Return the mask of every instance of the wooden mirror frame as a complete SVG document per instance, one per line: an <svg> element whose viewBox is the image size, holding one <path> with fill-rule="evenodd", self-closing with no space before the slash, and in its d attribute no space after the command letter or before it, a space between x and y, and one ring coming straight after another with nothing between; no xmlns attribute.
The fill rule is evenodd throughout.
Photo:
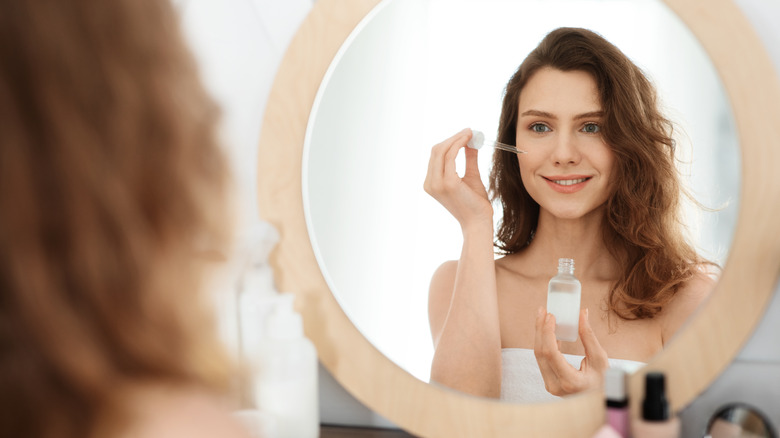
<svg viewBox="0 0 780 438"><path fill-rule="evenodd" d="M279 230L281 238L271 257L278 289L296 293L296 305L304 317L306 334L316 345L320 361L345 388L363 404L413 434L429 437L590 436L604 423L604 394L593 390L555 402L523 405L470 396L420 381L389 360L361 335L340 307L321 274L307 232L302 195L302 155L308 120L320 83L339 48L359 22L378 4L380 0L318 0L292 41L278 71L268 101L259 143L258 188L260 216ZM634 414L642 391L644 370L661 370L668 376L668 396L675 412L691 402L729 365L760 320L771 296L780 266L780 182L774 174L780 159L780 81L758 37L733 0L664 0L667 5L689 26L713 61L726 88L735 115L742 153L742 180L739 218L726 264L715 292L670 345L644 368L630 377L629 390Z"/></svg>

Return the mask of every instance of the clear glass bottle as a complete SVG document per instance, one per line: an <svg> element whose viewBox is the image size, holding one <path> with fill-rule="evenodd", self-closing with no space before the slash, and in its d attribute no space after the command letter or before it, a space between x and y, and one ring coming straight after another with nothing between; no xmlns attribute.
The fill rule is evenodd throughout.
<svg viewBox="0 0 780 438"><path fill-rule="evenodd" d="M274 308L265 320L264 338L260 343L255 360L254 391L255 407L267 415L275 433L268 438L315 438L319 437L318 366L317 351L311 341L304 335L302 316L293 309L294 297L291 293L282 293L277 296Z"/></svg>
<svg viewBox="0 0 780 438"><path fill-rule="evenodd" d="M557 340L572 342L577 340L581 295L581 285L579 281L574 275L574 259L560 258L558 262L558 274L551 278L548 286L547 311L555 316L556 324L556 336Z"/></svg>

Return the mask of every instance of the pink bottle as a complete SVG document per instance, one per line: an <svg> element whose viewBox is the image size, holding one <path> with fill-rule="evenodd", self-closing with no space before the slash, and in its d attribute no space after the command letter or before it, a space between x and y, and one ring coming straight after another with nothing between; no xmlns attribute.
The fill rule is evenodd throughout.
<svg viewBox="0 0 780 438"><path fill-rule="evenodd" d="M607 423L620 437L625 438L630 437L630 424L628 406L628 400L626 392L626 373L623 369L617 368L608 368L605 374L605 390L607 414Z"/></svg>

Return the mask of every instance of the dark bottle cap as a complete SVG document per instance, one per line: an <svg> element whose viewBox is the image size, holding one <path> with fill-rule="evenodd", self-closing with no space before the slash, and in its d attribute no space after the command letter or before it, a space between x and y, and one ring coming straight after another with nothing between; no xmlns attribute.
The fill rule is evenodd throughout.
<svg viewBox="0 0 780 438"><path fill-rule="evenodd" d="M643 403L642 416L645 421L664 421L669 419L669 407L665 392L665 377L663 373L657 372L651 372L646 374L645 383L645 397Z"/></svg>

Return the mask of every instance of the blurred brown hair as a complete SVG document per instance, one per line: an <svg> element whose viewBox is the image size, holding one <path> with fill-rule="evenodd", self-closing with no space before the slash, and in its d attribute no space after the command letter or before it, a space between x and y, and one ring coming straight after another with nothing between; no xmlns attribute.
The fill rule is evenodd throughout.
<svg viewBox="0 0 780 438"><path fill-rule="evenodd" d="M204 250L221 249L229 237L224 196L227 182L225 161L214 134L219 111L200 85L194 61L184 45L174 10L167 0L41 1L0 1L0 261L0 429L5 437L83 437L92 435L102 415L122 412L119 388L139 382L166 382L223 391L228 385L228 365L201 297Z"/></svg>
<svg viewBox="0 0 780 438"><path fill-rule="evenodd" d="M559 28L549 33L521 64L506 86L498 132L498 141L515 145L520 95L528 80L542 68L549 67L564 71L585 71L596 80L604 116L600 127L602 136L616 156L611 185L613 192L607 201L603 233L606 246L616 260L624 261L621 278L612 286L608 302L609 309L624 319L652 318L670 300L681 285L695 274L700 264L705 263L686 240L680 216L681 198L685 193L675 163L675 145L672 135L673 125L659 112L655 88L638 67L616 47L595 32L576 28ZM516 155L495 151L490 178L490 193L503 205L503 217L497 231L496 246L503 254L517 253L530 243L538 223L539 205L530 197L522 182Z"/></svg>

